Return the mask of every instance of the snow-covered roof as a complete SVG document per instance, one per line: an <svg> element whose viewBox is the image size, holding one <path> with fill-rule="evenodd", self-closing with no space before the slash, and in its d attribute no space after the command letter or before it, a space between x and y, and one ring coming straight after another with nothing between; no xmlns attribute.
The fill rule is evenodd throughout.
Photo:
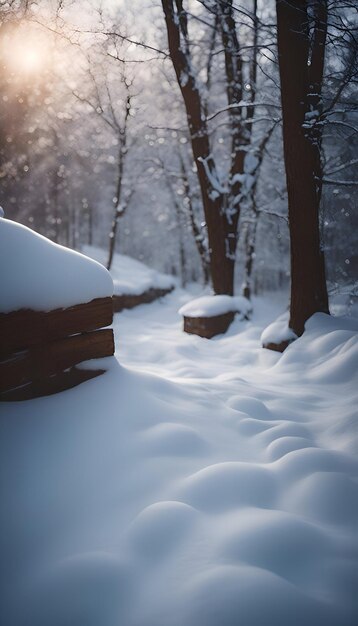
<svg viewBox="0 0 358 626"><path fill-rule="evenodd" d="M113 281L107 270L97 262L79 253L54 243L25 226L6 219L0 218L0 312L6 313L24 308L45 311L67 307L88 302L96 298L113 296Z"/></svg>

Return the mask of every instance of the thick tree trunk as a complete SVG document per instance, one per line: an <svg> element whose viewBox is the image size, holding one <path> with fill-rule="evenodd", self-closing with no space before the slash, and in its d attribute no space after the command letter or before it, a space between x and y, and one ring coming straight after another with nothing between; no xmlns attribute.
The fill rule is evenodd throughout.
<svg viewBox="0 0 358 626"><path fill-rule="evenodd" d="M208 232L211 274L213 287L216 294L222 294L233 295L234 291L234 280L235 254L237 241L236 224L233 230L228 223L226 218L223 217L219 207L213 210L207 223L208 227Z"/></svg>
<svg viewBox="0 0 358 626"><path fill-rule="evenodd" d="M320 132L315 126L315 136L306 125L309 120L310 89L309 72L310 53L307 5L306 0L276 0L277 11L278 45L283 121L284 154L286 171L291 249L291 302L289 326L299 335L303 333L305 321L317 311L328 312L328 300L325 273L324 256L320 246L319 217L319 208L321 192L321 184L319 177L321 173L320 156ZM322 79L324 52L324 41L320 41L321 61L316 78L316 88L322 84Z"/></svg>

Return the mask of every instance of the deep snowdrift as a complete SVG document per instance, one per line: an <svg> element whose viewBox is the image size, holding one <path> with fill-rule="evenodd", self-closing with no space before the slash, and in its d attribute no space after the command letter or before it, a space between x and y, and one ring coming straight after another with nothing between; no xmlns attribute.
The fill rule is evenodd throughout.
<svg viewBox="0 0 358 626"><path fill-rule="evenodd" d="M358 471L355 408L357 404L357 322L318 315L309 321L305 335L292 344L282 356L259 348L261 329L279 313L269 301L257 301L252 322L234 322L226 335L210 341L182 333L177 311L191 296L178 289L164 300L116 315L117 359L106 359L107 374L53 397L1 406L1 434L2 518L1 547L5 605L3 611L5 626L205 626L349 626L358 616L354 587L357 574Z"/></svg>

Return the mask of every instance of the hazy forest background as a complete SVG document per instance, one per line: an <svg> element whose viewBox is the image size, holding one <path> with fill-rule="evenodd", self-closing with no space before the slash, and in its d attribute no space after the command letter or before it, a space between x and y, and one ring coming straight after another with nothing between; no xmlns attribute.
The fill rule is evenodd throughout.
<svg viewBox="0 0 358 626"><path fill-rule="evenodd" d="M112 0L100 1L15 0L0 3L0 85L0 202L7 218L17 220L59 243L80 250L85 243L109 249L112 241L116 250L136 258L162 271L179 276L181 283L209 281L207 230L184 104L168 50L168 41L162 3L156 0ZM289 235L287 219L287 196L282 144L282 128L274 1L214 2L210 0L188 0L185 15L191 66L200 90L218 189L225 188L232 164L233 128L240 123L246 158L243 174L235 174L241 190L234 291L241 293L243 283L255 293L287 287L289 279ZM339 293L352 302L357 294L357 219L354 211L357 163L357 14L354 2L328 2L328 21L322 101L307 116L307 126L319 125L323 132L321 155L323 166L323 188L320 206L320 229L325 252L329 294ZM235 25L240 64L239 82L228 84L228 60L219 26L218 7L224 12L228 6ZM181 88L189 80L183 73Z"/></svg>

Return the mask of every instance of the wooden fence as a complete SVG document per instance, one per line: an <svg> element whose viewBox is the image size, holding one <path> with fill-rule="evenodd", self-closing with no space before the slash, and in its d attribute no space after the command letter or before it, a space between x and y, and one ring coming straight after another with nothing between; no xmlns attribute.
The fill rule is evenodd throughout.
<svg viewBox="0 0 358 626"><path fill-rule="evenodd" d="M104 369L87 369L75 367L84 361L114 355L114 341L112 329L104 328L113 322L113 301L111 297L93 299L91 302L66 308L43 312L26 309L0 314L0 400L21 400L49 394L69 388L102 373Z"/></svg>

